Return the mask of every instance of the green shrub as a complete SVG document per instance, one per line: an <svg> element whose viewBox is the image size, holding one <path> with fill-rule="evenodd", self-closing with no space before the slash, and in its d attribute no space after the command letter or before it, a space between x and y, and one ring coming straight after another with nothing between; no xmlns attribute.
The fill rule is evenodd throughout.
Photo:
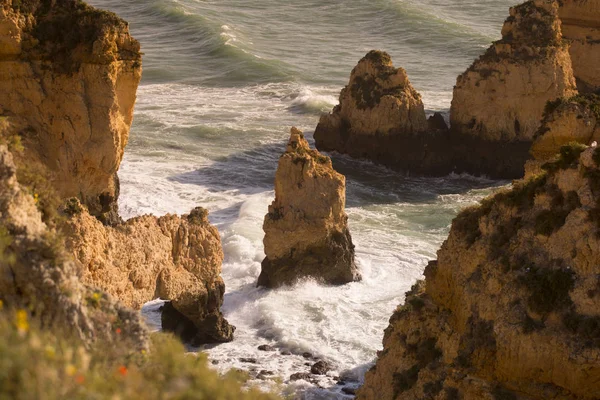
<svg viewBox="0 0 600 400"><path fill-rule="evenodd" d="M586 145L576 142L570 142L570 143L561 147L559 155L557 156L555 160L546 163L542 165L542 169L550 173L554 173L559 170L563 170L571 168L575 168L578 164L579 156L587 147Z"/></svg>
<svg viewBox="0 0 600 400"><path fill-rule="evenodd" d="M529 291L530 295L528 301L528 305L533 311L541 314L545 314L562 309L572 303L569 293L573 289L575 281L573 271L563 268L559 269L541 268L535 266L530 268L519 278L519 282L525 286Z"/></svg>
<svg viewBox="0 0 600 400"><path fill-rule="evenodd" d="M259 400L277 399L275 395L262 393L255 389L243 390L244 378L241 374L233 372L223 376L210 369L205 355L186 355L184 346L171 336L163 334L154 335L148 352L131 352L118 345L100 345L88 352L76 339L67 338L59 332L51 332L40 329L40 325L23 310L0 312L0 398L20 400L40 398L49 400L60 399L138 399Z"/></svg>

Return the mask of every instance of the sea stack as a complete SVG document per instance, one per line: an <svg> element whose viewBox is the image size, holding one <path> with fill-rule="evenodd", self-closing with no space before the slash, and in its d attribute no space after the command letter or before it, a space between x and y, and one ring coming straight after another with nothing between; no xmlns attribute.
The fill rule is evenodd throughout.
<svg viewBox="0 0 600 400"><path fill-rule="evenodd" d="M384 335L384 350L379 353L377 364L366 375L365 383L356 396L360 400L428 399L600 399L600 177L600 150L575 144L561 148L561 155L545 166L545 171L529 180L516 183L512 189L503 191L460 213L453 222L449 237L438 252L438 259L429 263L425 271L426 280L415 285L407 295L405 304L396 310Z"/></svg>
<svg viewBox="0 0 600 400"><path fill-rule="evenodd" d="M383 51L373 50L363 57L352 71L348 85L340 92L339 103L331 113L322 116L314 134L317 147L325 151L333 150L359 157L373 158L380 150L378 145L388 137L399 136L409 136L427 131L427 122L421 97L411 84L405 70L401 68L395 68L389 55Z"/></svg>
<svg viewBox="0 0 600 400"><path fill-rule="evenodd" d="M354 260L354 247L348 227L348 218L345 212L345 177L334 170L330 158L310 148L302 133L293 127L285 153L280 158L275 180L275 200L269 207L263 226L265 232L264 245L266 256L262 263L262 269L257 285L272 288L294 284L298 279L311 278L325 284L338 285L360 280L361 278Z"/></svg>
<svg viewBox="0 0 600 400"><path fill-rule="evenodd" d="M560 21L558 17L558 4L554 1L534 0L511 8L509 17L502 28L502 39L496 42L458 78L454 91L450 114L451 129L458 136L467 136L490 142L518 142L531 143L538 128L547 102L564 97L571 97L577 93L568 46L563 40ZM514 163L522 167L525 160L514 157Z"/></svg>

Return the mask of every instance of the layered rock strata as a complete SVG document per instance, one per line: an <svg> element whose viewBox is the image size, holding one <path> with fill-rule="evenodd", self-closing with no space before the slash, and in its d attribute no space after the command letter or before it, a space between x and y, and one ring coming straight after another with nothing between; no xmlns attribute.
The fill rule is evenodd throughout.
<svg viewBox="0 0 600 400"><path fill-rule="evenodd" d="M482 204L463 211L453 222L449 237L438 253L438 260L430 263L425 270L426 280L415 285L407 295L405 304L394 313L384 336L384 350L378 354L377 364L367 373L365 383L358 393L358 399L569 399L594 399L600 397L600 161L600 150L579 145L563 146L560 156L544 166L544 173L484 200Z"/></svg>
<svg viewBox="0 0 600 400"><path fill-rule="evenodd" d="M92 214L111 224L119 222L117 207L119 188L117 173L128 139L137 88L141 75L141 59L139 43L129 35L128 24L112 13L95 9L78 0L53 1L31 0L12 1L6 0L0 6L0 115L10 116L13 125L19 129L29 160L39 160L53 172L53 185L62 198L78 197L89 209Z"/></svg>
<svg viewBox="0 0 600 400"><path fill-rule="evenodd" d="M82 284L79 275L81 267L65 250L59 234L47 227L37 206L37 200L17 180L17 171L12 155L5 145L0 145L0 299L5 307L13 309L24 309L36 315L46 329L53 329L62 334L80 339L88 346L99 341L105 345L124 346L132 352L148 346L148 333L138 313L125 307L108 294L98 288Z"/></svg>
<svg viewBox="0 0 600 400"><path fill-rule="evenodd" d="M600 89L600 5L597 1L589 0L563 0L559 2L559 14L562 25L563 37L569 41L569 52L571 56L572 64L579 92L583 93L598 92Z"/></svg>
<svg viewBox="0 0 600 400"><path fill-rule="evenodd" d="M257 285L271 288L293 284L299 279L312 278L323 283L337 285L360 280L360 275L354 262L354 247L348 227L348 218L345 212L345 177L335 171L329 158L310 148L302 133L293 127L285 153L280 158L275 180L275 200L269 207L269 211L265 218L263 227L265 232L264 245L266 256L262 263L262 269Z"/></svg>

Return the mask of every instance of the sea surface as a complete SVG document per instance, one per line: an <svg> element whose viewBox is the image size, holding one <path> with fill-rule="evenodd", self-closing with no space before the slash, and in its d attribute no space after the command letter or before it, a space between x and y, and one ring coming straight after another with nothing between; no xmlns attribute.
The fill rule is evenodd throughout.
<svg viewBox="0 0 600 400"><path fill-rule="evenodd" d="M128 147L119 173L121 180L120 211L125 218L143 214L185 213L197 206L205 207L221 233L225 257L222 273L227 287L223 310L227 319L238 328L234 342L202 349L220 371L238 367L255 375L261 371L272 372L283 392L299 399L351 399L341 388L357 388L376 357L390 316L439 249L457 212L506 183L465 176L419 178L391 171L370 163L332 154L335 168L347 176L347 211L363 281L331 289L309 281L288 288L269 290L255 288L264 254L262 222L272 198L274 174L292 125L304 130L310 141L320 114L332 109L355 64L371 49L387 50L396 65L405 67L414 86L422 94L427 112L441 111L447 115L457 75L464 71L500 34L501 25L513 0L158 0L90 0L90 4L116 12L130 23L131 32L142 44L144 70ZM306 351L331 363L335 369L317 382L289 381L291 373L308 372L314 360L302 357ZM157 301L144 309L152 325L159 321ZM277 350L263 353L256 348L266 343ZM336 376L343 376L345 385L336 384ZM257 359L254 364L239 359Z"/></svg>

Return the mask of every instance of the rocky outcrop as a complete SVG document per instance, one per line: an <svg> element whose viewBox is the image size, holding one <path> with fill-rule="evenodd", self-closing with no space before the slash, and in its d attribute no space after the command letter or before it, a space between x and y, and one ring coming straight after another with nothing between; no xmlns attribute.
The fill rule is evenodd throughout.
<svg viewBox="0 0 600 400"><path fill-rule="evenodd" d="M558 6L554 1L535 0L511 8L509 17L502 28L502 39L494 43L465 73L458 77L453 96L450 118L452 130L461 135L466 135L493 142L531 142L535 133L539 127L546 103L562 97L570 97L577 92L567 45L563 41L557 12ZM522 165L525 160L515 160Z"/></svg>
<svg viewBox="0 0 600 400"><path fill-rule="evenodd" d="M115 227L104 226L73 199L64 210L69 217L62 228L66 238L67 249L82 265L81 278L83 282L100 288L118 298L129 307L140 309L144 303L159 298L172 302L164 309L163 327L184 334L186 340L197 344L232 341L234 328L224 319L220 310L223 300L225 285L220 275L223 255L219 233L216 228L209 223L206 210L199 208L184 216L167 215L162 217L146 216L135 218Z"/></svg>
<svg viewBox="0 0 600 400"><path fill-rule="evenodd" d="M141 59L139 43L129 35L128 25L113 13L97 10L78 0L51 1L33 0L6 0L0 6L0 115L10 116L13 125L19 130L26 151L25 157L33 162L40 161L53 172L52 183L61 198L77 197L87 206L92 214L111 224L118 222L117 201L119 190L117 171L121 161L132 121L136 91L141 75Z"/></svg>
<svg viewBox="0 0 600 400"><path fill-rule="evenodd" d="M550 399L594 399L600 397L600 183L600 150L579 145L561 148L561 156L544 166L544 173L484 200L481 205L464 210L453 222L449 237L438 253L438 260L430 263L425 270L426 281L417 284L407 295L406 303L395 312L384 335L384 350L378 354L377 364L367 373L365 383L358 394L357 399Z"/></svg>
<svg viewBox="0 0 600 400"><path fill-rule="evenodd" d="M394 67L390 56L385 52L373 50L364 57L352 71L349 83L340 93L339 103L330 114L323 115L315 132L315 139L320 146L343 150L347 147L350 151L354 146L354 141L359 141L358 137L366 136L371 138L384 135L411 135L423 132L427 129L427 123L423 105L420 94L413 88L404 69Z"/></svg>
<svg viewBox="0 0 600 400"><path fill-rule="evenodd" d="M348 218L345 212L345 177L335 171L329 158L310 148L302 133L293 127L285 153L280 158L275 180L275 200L269 207L263 226L265 232L264 245L266 256L262 263L262 269L257 285L272 288L295 283L298 279L312 278L324 283L336 285L359 280L360 276L354 261L354 248L348 228Z"/></svg>
<svg viewBox="0 0 600 400"><path fill-rule="evenodd" d="M571 142L575 142L587 145L600 141L600 97L592 95L579 95L571 98L561 99L548 103L540 128L536 134L531 150L532 159L526 163L526 176L531 176L539 173L542 165L550 160L560 151L561 147Z"/></svg>
<svg viewBox="0 0 600 400"><path fill-rule="evenodd" d="M577 87L580 93L598 92L600 89L600 4L592 0L560 0L559 14L562 25L563 37L569 41L569 52L571 57L574 74L577 81Z"/></svg>
<svg viewBox="0 0 600 400"><path fill-rule="evenodd" d="M81 267L65 250L59 234L46 226L37 207L37 200L19 184L12 155L4 145L0 145L0 299L5 307L28 310L38 318L46 329L54 329L64 335L81 339L88 346L99 341L104 345L123 346L132 352L147 347L148 333L139 314L125 307L108 294L95 287L82 284L79 278Z"/></svg>

